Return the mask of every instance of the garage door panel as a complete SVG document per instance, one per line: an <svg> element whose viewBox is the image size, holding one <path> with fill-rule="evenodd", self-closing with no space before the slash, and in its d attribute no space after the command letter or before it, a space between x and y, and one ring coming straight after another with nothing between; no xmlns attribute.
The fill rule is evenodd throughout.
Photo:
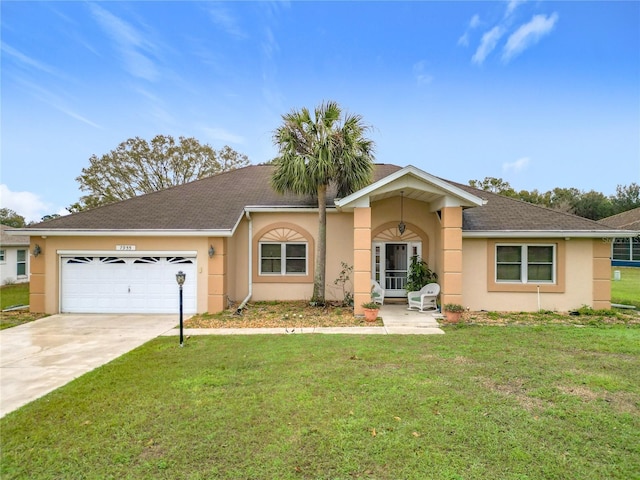
<svg viewBox="0 0 640 480"><path fill-rule="evenodd" d="M173 313L179 310L179 292L175 276L180 269L188 275L183 289L183 306L185 313L196 313L196 271L195 258L177 257L153 257L121 258L115 257L72 257L62 258L61 291L61 311L71 313Z"/></svg>

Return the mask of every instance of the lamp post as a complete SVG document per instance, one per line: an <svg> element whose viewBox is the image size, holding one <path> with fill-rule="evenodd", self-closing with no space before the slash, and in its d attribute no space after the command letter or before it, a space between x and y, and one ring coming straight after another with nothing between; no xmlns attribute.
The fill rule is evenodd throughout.
<svg viewBox="0 0 640 480"><path fill-rule="evenodd" d="M183 271L179 271L176 275L176 280L179 286L179 311L180 333L180 347L183 347L183 285L186 279L186 275Z"/></svg>

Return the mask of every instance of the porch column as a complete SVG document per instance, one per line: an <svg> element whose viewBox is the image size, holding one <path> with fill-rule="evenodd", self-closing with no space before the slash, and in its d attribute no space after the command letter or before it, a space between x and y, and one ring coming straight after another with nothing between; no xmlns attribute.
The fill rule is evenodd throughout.
<svg viewBox="0 0 640 480"><path fill-rule="evenodd" d="M611 249L610 244L594 238L593 243L593 301L592 308L596 310L603 309L611 309L611 259L610 261Z"/></svg>
<svg viewBox="0 0 640 480"><path fill-rule="evenodd" d="M449 303L463 304L462 299L462 207L445 207L441 209L442 265L442 275L439 279L441 287L441 299L442 305Z"/></svg>
<svg viewBox="0 0 640 480"><path fill-rule="evenodd" d="M353 214L354 234L354 314L359 315L364 314L364 309L360 306L371 299L371 207L356 207Z"/></svg>
<svg viewBox="0 0 640 480"><path fill-rule="evenodd" d="M227 305L226 299L227 293L227 238L208 238L207 250L211 244L214 248L215 252L212 258L208 258L207 295L207 308L209 313L215 313L220 312L226 309Z"/></svg>

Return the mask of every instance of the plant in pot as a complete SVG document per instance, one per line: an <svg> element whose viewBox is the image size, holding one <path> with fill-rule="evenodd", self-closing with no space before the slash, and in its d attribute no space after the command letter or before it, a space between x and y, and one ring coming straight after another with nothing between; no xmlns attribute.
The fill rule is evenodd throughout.
<svg viewBox="0 0 640 480"><path fill-rule="evenodd" d="M405 288L407 292L413 292L418 291L425 285L436 282L438 277L436 273L429 269L428 264L417 255L412 256L407 277Z"/></svg>
<svg viewBox="0 0 640 480"><path fill-rule="evenodd" d="M369 302L366 302L362 304L364 311L365 320L369 322L375 322L378 316L380 305L372 301Z"/></svg>
<svg viewBox="0 0 640 480"><path fill-rule="evenodd" d="M462 305L449 303L444 305L444 310L448 323L457 323L460 319L461 316L464 311L464 307Z"/></svg>

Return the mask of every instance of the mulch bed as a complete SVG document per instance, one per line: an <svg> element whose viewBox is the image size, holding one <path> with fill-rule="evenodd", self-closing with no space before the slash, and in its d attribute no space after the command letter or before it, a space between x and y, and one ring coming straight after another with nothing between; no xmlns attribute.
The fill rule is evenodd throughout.
<svg viewBox="0 0 640 480"><path fill-rule="evenodd" d="M322 307L310 306L308 302L302 301L284 301L282 302L261 302L249 303L243 310L242 314L238 315L234 309L215 314L198 314L184 322L185 328L289 328L332 327L373 326L382 326L383 322L379 319L375 322L367 322L361 317L354 316L352 307L346 307L336 304L328 304Z"/></svg>

